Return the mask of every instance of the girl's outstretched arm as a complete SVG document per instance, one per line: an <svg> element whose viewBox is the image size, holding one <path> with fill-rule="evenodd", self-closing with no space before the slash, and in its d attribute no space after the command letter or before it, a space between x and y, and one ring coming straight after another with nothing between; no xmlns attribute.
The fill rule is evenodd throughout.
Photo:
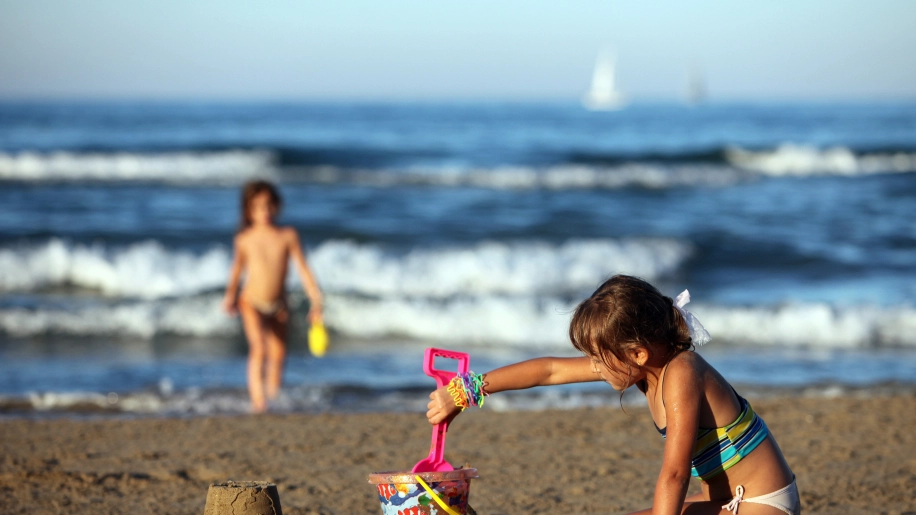
<svg viewBox="0 0 916 515"><path fill-rule="evenodd" d="M672 361L668 367L663 384L664 391L660 393L665 401L666 427L666 436L662 468L657 480L652 509L652 515L664 514L669 515L681 513L691 475L691 458L698 431L700 405L703 388L699 375L691 363L683 361Z"/></svg>
<svg viewBox="0 0 916 515"><path fill-rule="evenodd" d="M234 254L232 263L230 269L229 277L222 305L224 311L233 316L237 315L238 311L237 306L237 300L240 278L244 263L244 257L241 246L239 243L239 236L236 236L233 243L234 248L233 252Z"/></svg>
<svg viewBox="0 0 916 515"><path fill-rule="evenodd" d="M309 299L310 303L310 310L308 316L310 322L320 321L322 318L322 295L317 283L311 270L306 261L305 255L297 232L291 228L291 235L290 252L295 264L305 292Z"/></svg>
<svg viewBox="0 0 916 515"><path fill-rule="evenodd" d="M494 370L484 375L485 391L490 394L502 391L526 389L531 387L597 381L601 380L588 357L566 358L544 357L521 362ZM442 387L431 393L427 416L432 425L454 418L461 410L455 404L446 387Z"/></svg>

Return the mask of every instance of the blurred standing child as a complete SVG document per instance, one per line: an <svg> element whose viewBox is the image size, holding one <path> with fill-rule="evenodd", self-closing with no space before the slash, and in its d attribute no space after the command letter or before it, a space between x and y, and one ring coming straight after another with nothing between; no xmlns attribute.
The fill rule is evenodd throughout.
<svg viewBox="0 0 916 515"><path fill-rule="evenodd" d="M298 234L294 228L276 226L274 221L281 207L281 199L275 186L265 181L252 181L245 185L242 192L240 229L234 239L234 257L222 308L231 315L241 314L245 333L249 344L249 355L247 369L247 382L253 413L266 411L267 400L276 398L282 381L283 366L286 354L286 340L289 317L289 310L286 299L285 284L290 258L294 261L305 292L310 301L309 323L322 322L322 297L314 277L306 261ZM239 280L244 270L246 277L243 288L239 294Z"/></svg>

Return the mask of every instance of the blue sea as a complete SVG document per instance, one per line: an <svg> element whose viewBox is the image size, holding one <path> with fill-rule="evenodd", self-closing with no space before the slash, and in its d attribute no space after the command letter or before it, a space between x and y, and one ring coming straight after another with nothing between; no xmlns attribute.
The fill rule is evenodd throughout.
<svg viewBox="0 0 916 515"><path fill-rule="evenodd" d="M244 412L248 408L244 384L246 345L238 322L218 308L229 267L242 183L255 177L277 181L285 202L279 222L298 228L326 298L326 320L333 340L328 356L318 360L307 353L304 297L295 277L288 278L294 315L285 387L275 411L422 410L433 381L422 373L423 348L431 346L467 351L476 372L537 355L575 355L565 335L572 308L612 273L640 275L672 297L689 288L692 309L714 338L698 351L745 390L843 395L860 390L916 388L916 104L635 104L617 112L591 112L571 103L10 103L0 104L0 412L8 416L108 414L176 415ZM492 398L496 410L617 404L617 393L598 383Z"/></svg>

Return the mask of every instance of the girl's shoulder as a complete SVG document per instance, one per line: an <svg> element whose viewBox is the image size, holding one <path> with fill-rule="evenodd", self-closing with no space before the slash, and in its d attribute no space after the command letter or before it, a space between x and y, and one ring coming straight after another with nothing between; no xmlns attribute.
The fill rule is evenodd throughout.
<svg viewBox="0 0 916 515"><path fill-rule="evenodd" d="M284 238L289 240L293 242L298 242L299 237L298 232L293 226L277 226L278 233Z"/></svg>
<svg viewBox="0 0 916 515"><path fill-rule="evenodd" d="M681 352L676 355L668 362L665 373L665 379L678 383L699 384L707 374L711 367L702 357L693 351L688 350Z"/></svg>
<svg viewBox="0 0 916 515"><path fill-rule="evenodd" d="M244 243L245 241L249 239L252 230L250 227L241 230L236 233L234 237L234 242L237 246Z"/></svg>
<svg viewBox="0 0 916 515"><path fill-rule="evenodd" d="M685 351L672 358L666 376L666 382L670 380L673 385L679 385L671 390L680 390L681 395L693 396L698 394L706 400L713 412L724 410L728 411L724 419L733 419L732 411L737 408L736 392L727 380L711 365L700 355L692 351Z"/></svg>
<svg viewBox="0 0 916 515"><path fill-rule="evenodd" d="M691 350L685 350L672 357L668 365L669 370L678 370L682 372L697 371L709 366L697 353Z"/></svg>

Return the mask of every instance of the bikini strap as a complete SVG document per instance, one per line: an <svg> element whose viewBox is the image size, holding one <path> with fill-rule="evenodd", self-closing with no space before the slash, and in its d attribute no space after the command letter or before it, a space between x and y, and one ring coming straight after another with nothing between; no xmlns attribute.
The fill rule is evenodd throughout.
<svg viewBox="0 0 916 515"><path fill-rule="evenodd" d="M735 397L739 407L739 413L743 411L745 404L748 404L747 400L740 395L730 383L728 383Z"/></svg>
<svg viewBox="0 0 916 515"><path fill-rule="evenodd" d="M663 407L666 407L664 397L664 380L666 376L668 367L673 359L679 354L675 354L666 364L662 371L660 375L660 379L659 390L661 391L661 395Z"/></svg>

